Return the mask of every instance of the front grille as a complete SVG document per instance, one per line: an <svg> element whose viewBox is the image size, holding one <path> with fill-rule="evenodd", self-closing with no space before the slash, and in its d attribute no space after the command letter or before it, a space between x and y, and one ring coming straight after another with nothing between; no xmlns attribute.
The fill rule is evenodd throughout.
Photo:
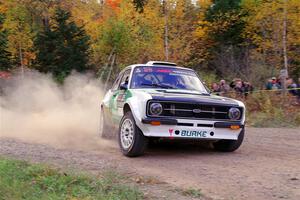
<svg viewBox="0 0 300 200"><path fill-rule="evenodd" d="M239 108L241 112L241 116L239 120L241 119L243 111L241 107L234 106L218 105L211 105L202 103L172 102L159 101L159 103L161 103L163 108L163 112L157 117L166 117L187 118L203 119L222 120L230 120L228 116L228 112L230 108L235 107ZM148 111L149 109L150 103L155 101L149 101L147 107L147 115L151 117L151 116Z"/></svg>

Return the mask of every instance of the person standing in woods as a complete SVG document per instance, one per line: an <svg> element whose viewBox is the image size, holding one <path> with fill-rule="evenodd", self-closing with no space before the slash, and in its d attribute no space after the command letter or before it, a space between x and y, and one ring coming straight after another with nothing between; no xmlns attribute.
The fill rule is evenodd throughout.
<svg viewBox="0 0 300 200"><path fill-rule="evenodd" d="M219 87L221 97L222 96L226 95L229 91L230 90L230 86L228 85L224 79L223 78L220 82Z"/></svg>
<svg viewBox="0 0 300 200"><path fill-rule="evenodd" d="M288 92L294 96L297 96L298 92L296 88L297 88L297 84L294 82L292 78L288 78L290 79L287 79L286 83L287 85L287 89L290 91Z"/></svg>
<svg viewBox="0 0 300 200"><path fill-rule="evenodd" d="M211 88L212 89L212 93L216 93L216 95L220 95L219 92L220 94L220 89L218 84L216 83L212 83Z"/></svg>

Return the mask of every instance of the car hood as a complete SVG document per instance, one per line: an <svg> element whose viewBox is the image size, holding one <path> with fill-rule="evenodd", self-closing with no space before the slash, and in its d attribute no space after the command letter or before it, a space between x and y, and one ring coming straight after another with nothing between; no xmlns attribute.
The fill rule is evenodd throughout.
<svg viewBox="0 0 300 200"><path fill-rule="evenodd" d="M138 89L142 92L148 93L152 98L153 100L164 101L184 102L195 103L207 104L214 105L222 105L235 106L239 106L239 104L237 100L232 99L215 95L207 94L203 94L196 92L183 90L179 90L159 89Z"/></svg>

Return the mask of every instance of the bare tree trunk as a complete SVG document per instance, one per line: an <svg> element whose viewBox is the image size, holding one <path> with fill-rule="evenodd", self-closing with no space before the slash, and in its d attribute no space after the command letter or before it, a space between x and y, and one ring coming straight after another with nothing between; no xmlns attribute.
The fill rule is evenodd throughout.
<svg viewBox="0 0 300 200"><path fill-rule="evenodd" d="M105 72L108 67L110 60L111 62L111 58L113 55L115 50L115 46L111 51L106 64L105 65L105 66L100 75L100 79L101 81Z"/></svg>
<svg viewBox="0 0 300 200"><path fill-rule="evenodd" d="M108 90L107 89L108 81L109 81L113 67L115 63L116 54L113 54L113 55L110 67L108 75L106 81L105 80L104 91Z"/></svg>
<svg viewBox="0 0 300 200"><path fill-rule="evenodd" d="M23 56L21 43L19 43L19 55L20 59L21 73L22 78L24 78L24 71Z"/></svg>
<svg viewBox="0 0 300 200"><path fill-rule="evenodd" d="M164 39L165 55L165 60L168 61L169 59L169 51L168 36L168 17L167 4L166 6L167 2L166 1L168 0L163 0L163 9L165 20L164 35Z"/></svg>
<svg viewBox="0 0 300 200"><path fill-rule="evenodd" d="M282 78L283 82L282 81L284 94L286 94L286 79L288 76L288 66L287 49L287 0L284 0L284 10L283 29L283 51L284 65L284 69L286 72L286 77L284 77Z"/></svg>

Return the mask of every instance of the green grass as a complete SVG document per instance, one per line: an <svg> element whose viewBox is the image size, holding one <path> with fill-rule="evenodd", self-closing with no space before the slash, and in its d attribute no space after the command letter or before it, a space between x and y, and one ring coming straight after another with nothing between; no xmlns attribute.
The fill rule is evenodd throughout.
<svg viewBox="0 0 300 200"><path fill-rule="evenodd" d="M45 199L58 200L68 199L73 200L78 199L91 200L95 199L100 200L116 200L127 199L129 200L142 199L143 197L142 193L136 188L131 186L127 186L126 183L121 176L113 172L106 173L100 177L92 177L88 175L80 175L73 173L66 173L50 167L36 164L31 164L27 162L1 158L0 156L0 200L16 200L20 199L41 200Z"/></svg>
<svg viewBox="0 0 300 200"><path fill-rule="evenodd" d="M188 189L183 189L182 192L183 195L186 196L192 197L195 198L201 198L202 196L201 190L192 188L186 188Z"/></svg>
<svg viewBox="0 0 300 200"><path fill-rule="evenodd" d="M294 113L290 114L285 114L281 109L275 108L272 113L268 112L258 112L250 113L248 114L246 119L248 124L251 124L249 125L255 127L259 127L266 128L264 127L277 128L284 127L288 128L292 128L299 127L300 125L300 115L299 113L295 114Z"/></svg>
<svg viewBox="0 0 300 200"><path fill-rule="evenodd" d="M300 107L296 103L296 99L290 96L284 97L275 93L254 93L248 97L246 101L247 125L255 127L270 127L274 128L281 127L287 127L294 128L300 126Z"/></svg>
<svg viewBox="0 0 300 200"><path fill-rule="evenodd" d="M201 190L192 188L188 188L183 190L182 189L182 194L185 196L189 196L194 198L198 198L202 197L202 195Z"/></svg>

